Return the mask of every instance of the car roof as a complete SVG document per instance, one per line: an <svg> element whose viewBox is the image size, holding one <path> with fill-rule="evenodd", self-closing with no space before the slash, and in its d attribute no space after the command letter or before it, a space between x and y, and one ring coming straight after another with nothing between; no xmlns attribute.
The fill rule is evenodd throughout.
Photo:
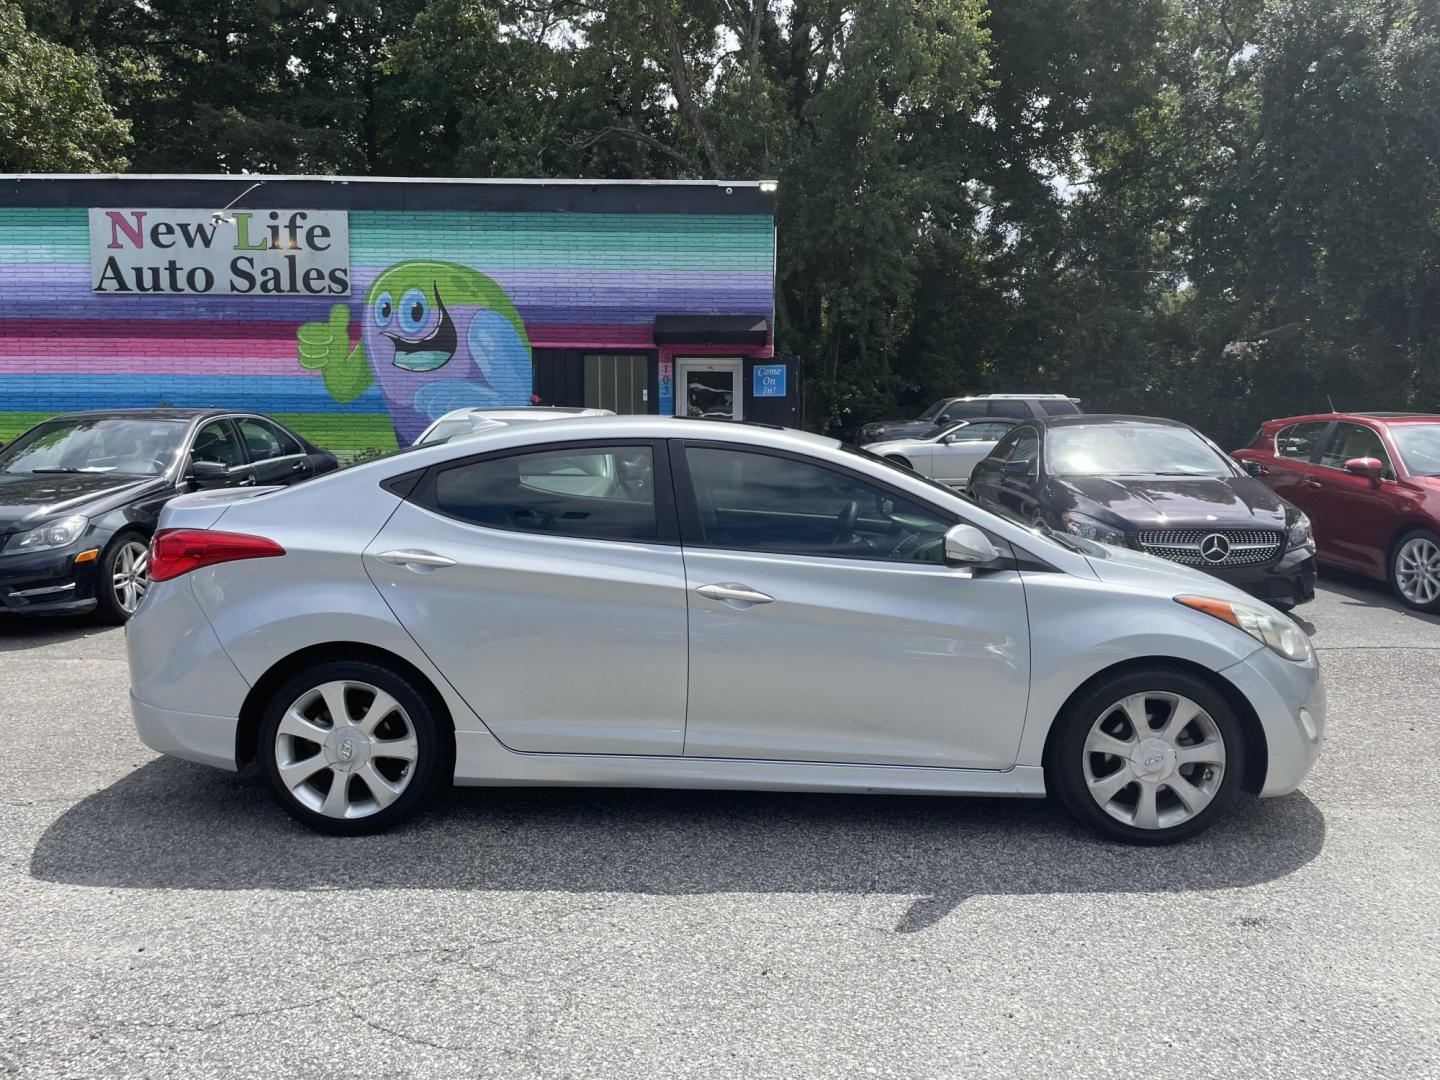
<svg viewBox="0 0 1440 1080"><path fill-rule="evenodd" d="M585 440L678 438L699 441L737 442L777 449L837 448L841 445L839 440L798 430L744 421L727 421L656 415L635 414L565 418L541 424L496 424L450 442L422 444L402 451L400 456L417 462L428 459L433 452L436 461L451 455L462 442L468 452L483 452L489 446L523 445L577 439Z"/></svg>
<svg viewBox="0 0 1440 1080"><path fill-rule="evenodd" d="M1280 418L1265 421L1263 426L1267 427L1291 425L1297 423L1365 420L1380 421L1387 423L1430 422L1440 421L1440 414L1419 412L1392 412L1348 411L1309 414Z"/></svg>
<svg viewBox="0 0 1440 1080"><path fill-rule="evenodd" d="M1032 418L1028 420L1022 420L1021 424L1035 425L1047 428L1053 428L1079 426L1116 426L1126 424L1173 427L1190 429L1190 425L1173 419L1129 414L1068 414Z"/></svg>
<svg viewBox="0 0 1440 1080"><path fill-rule="evenodd" d="M254 413L251 409L233 409L167 407L142 408L144 407L83 410L55 414L45 420L76 418L123 418L147 420L187 420L204 417Z"/></svg>

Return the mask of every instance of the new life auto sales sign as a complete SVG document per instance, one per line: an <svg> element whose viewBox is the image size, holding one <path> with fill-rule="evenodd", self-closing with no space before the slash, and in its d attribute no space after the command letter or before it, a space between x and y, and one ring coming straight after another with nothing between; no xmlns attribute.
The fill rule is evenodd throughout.
<svg viewBox="0 0 1440 1080"><path fill-rule="evenodd" d="M268 210L231 211L222 218L207 210L91 208L88 215L93 292L107 294L214 294L298 297L350 295L347 211Z"/></svg>

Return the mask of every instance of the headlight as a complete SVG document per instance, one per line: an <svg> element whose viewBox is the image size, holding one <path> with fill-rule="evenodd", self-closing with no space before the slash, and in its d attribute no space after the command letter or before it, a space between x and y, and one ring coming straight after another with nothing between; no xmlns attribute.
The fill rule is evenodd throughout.
<svg viewBox="0 0 1440 1080"><path fill-rule="evenodd" d="M12 536L4 548L4 553L9 554L46 550L64 547L76 541L84 532L88 524L88 518L82 515L73 515L23 533Z"/></svg>
<svg viewBox="0 0 1440 1080"><path fill-rule="evenodd" d="M1271 609L1201 596L1183 595L1174 597L1176 602L1229 623L1287 659L1298 662L1307 660L1312 655L1309 639L1291 619Z"/></svg>
<svg viewBox="0 0 1440 1080"><path fill-rule="evenodd" d="M1067 512L1062 515L1062 521L1067 532L1095 542L1122 547L1128 547L1125 535L1121 530L1079 513Z"/></svg>
<svg viewBox="0 0 1440 1080"><path fill-rule="evenodd" d="M1287 534L1287 550L1302 547L1314 547L1310 518L1302 512L1289 524Z"/></svg>

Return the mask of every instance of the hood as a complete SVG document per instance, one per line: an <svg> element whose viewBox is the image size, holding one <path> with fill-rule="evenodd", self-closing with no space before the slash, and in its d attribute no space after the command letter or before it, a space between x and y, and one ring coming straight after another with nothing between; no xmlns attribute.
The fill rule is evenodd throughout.
<svg viewBox="0 0 1440 1080"><path fill-rule="evenodd" d="M1229 527L1284 529L1288 504L1257 479L1246 476L1228 477L1058 477L1053 480L1061 501L1070 501L1069 509L1138 529Z"/></svg>
<svg viewBox="0 0 1440 1080"><path fill-rule="evenodd" d="M1185 566L1150 554L1106 545L1103 557L1092 557L1088 560L1097 577L1108 583L1147 589L1159 589L1169 591L1175 595L1196 594L1255 605L1262 601L1198 568Z"/></svg>
<svg viewBox="0 0 1440 1080"><path fill-rule="evenodd" d="M935 426L935 421L895 420L887 420L865 425L861 432L873 431L879 428L885 429L878 437L888 442L896 439L912 437L923 433Z"/></svg>
<svg viewBox="0 0 1440 1080"><path fill-rule="evenodd" d="M55 516L79 513L91 514L110 509L109 504L116 495L126 499L164 483L161 477L123 477L101 473L55 474L18 474L0 473L0 533L22 531Z"/></svg>

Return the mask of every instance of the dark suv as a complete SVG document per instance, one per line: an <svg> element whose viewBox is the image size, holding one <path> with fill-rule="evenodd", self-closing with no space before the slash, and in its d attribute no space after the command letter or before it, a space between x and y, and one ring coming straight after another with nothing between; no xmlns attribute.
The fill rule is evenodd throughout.
<svg viewBox="0 0 1440 1080"><path fill-rule="evenodd" d="M83 412L54 417L26 431L0 451L0 613L55 614L95 611L108 622L125 622L148 589L148 545L163 504L179 493L210 487L288 485L338 467L335 456L267 417L239 410L158 408Z"/></svg>
<svg viewBox="0 0 1440 1080"><path fill-rule="evenodd" d="M945 398L934 403L914 420L885 420L864 425L858 430L861 444L917 436L937 426L982 417L1001 417L1024 420L1039 417L1080 414L1079 399L1057 394L991 394Z"/></svg>

